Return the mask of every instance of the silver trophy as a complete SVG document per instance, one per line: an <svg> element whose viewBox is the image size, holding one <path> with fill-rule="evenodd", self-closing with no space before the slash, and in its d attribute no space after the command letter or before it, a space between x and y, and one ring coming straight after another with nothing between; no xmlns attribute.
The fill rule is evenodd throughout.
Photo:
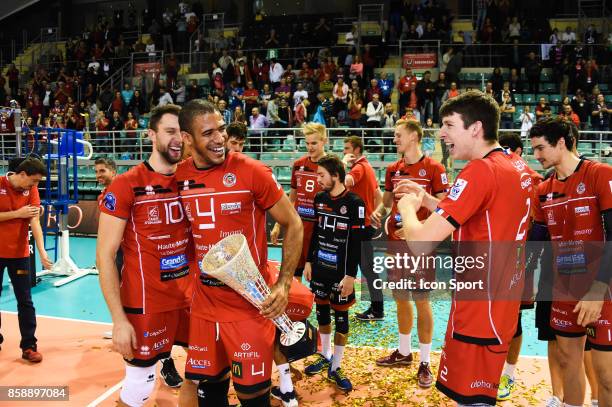
<svg viewBox="0 0 612 407"><path fill-rule="evenodd" d="M245 236L241 234L235 234L227 237L215 244L207 253L200 264L200 268L202 272L221 281L246 298L253 305L261 311L261 304L270 294L270 290L252 258ZM305 325L301 322L292 322L284 312L282 315L274 319L274 324L281 330L280 341L283 346L291 346L300 340L306 331Z"/></svg>

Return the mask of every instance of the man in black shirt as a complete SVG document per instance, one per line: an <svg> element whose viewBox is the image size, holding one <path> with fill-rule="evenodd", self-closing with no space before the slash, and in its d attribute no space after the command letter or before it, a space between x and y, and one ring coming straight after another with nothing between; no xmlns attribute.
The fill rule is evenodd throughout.
<svg viewBox="0 0 612 407"><path fill-rule="evenodd" d="M353 390L351 382L341 371L340 366L348 336L348 309L355 303L354 283L360 258L362 237L365 220L365 204L359 196L344 187L345 173L343 164L337 156L328 155L318 160L317 178L322 191L317 194L314 201L315 218L319 220L312 235L308 257L304 270L305 279L310 281L311 289L315 295L317 318L322 346L322 350L317 361L305 368L306 374L311 375L321 372L324 368L328 368L328 379L335 382L338 388L345 391ZM333 308L336 328L333 353L331 347L331 308Z"/></svg>

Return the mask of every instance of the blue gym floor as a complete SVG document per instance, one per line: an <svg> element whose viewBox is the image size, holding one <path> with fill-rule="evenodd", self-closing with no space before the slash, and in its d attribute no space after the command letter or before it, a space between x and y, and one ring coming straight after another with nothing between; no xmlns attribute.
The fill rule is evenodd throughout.
<svg viewBox="0 0 612 407"><path fill-rule="evenodd" d="M103 322L112 322L100 289L97 276L87 276L58 288L53 286L54 277L45 277L33 290L33 298L37 313L42 315ZM364 323L351 317L349 344L359 346L364 345L387 348L397 348L397 324L395 316L395 305L393 301L385 301L386 317L384 321ZM546 356L546 343L537 341L537 332L534 326L534 310L524 310L523 315L523 342L521 354L525 356ZM95 263L95 254L96 238L71 237L70 242L70 252L72 257L80 267L89 267ZM449 301L434 301L432 305L434 318L433 350L440 350L446 328L450 305ZM0 300L0 311L16 311L16 301L11 289L8 275L5 275ZM270 259L280 260L281 253L279 248L269 248ZM351 315L366 308L368 304L359 302L350 310ZM419 346L415 326L412 337L413 347ZM3 329L17 330L16 326L7 327ZM40 264L37 260L37 269L40 270Z"/></svg>

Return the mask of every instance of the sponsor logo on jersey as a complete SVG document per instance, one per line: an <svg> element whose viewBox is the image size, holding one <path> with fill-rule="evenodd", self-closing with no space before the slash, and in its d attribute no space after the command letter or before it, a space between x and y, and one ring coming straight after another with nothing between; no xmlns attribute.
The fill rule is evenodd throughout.
<svg viewBox="0 0 612 407"><path fill-rule="evenodd" d="M189 345L187 349L199 352L204 352L208 351L208 349L205 345L204 347L197 345Z"/></svg>
<svg viewBox="0 0 612 407"><path fill-rule="evenodd" d="M246 342L241 344L241 349L244 351L249 351L251 349L251 345L248 343Z"/></svg>
<svg viewBox="0 0 612 407"><path fill-rule="evenodd" d="M529 175L525 174L527 177L523 180L521 180L521 187L522 189L526 189L532 186L532 179Z"/></svg>
<svg viewBox="0 0 612 407"><path fill-rule="evenodd" d="M233 361L232 362L231 370L232 372L232 376L236 377L237 378L242 378L243 374L242 362Z"/></svg>
<svg viewBox="0 0 612 407"><path fill-rule="evenodd" d="M418 175L419 173L419 176L423 177L427 175L425 174L427 174L425 169L420 169Z"/></svg>
<svg viewBox="0 0 612 407"><path fill-rule="evenodd" d="M554 214L552 210L548 210L550 211L547 211L547 224L550 225L556 225L556 222L554 218Z"/></svg>
<svg viewBox="0 0 612 407"><path fill-rule="evenodd" d="M150 347L145 345L140 347L140 354L143 355L150 355Z"/></svg>
<svg viewBox="0 0 612 407"><path fill-rule="evenodd" d="M345 205L344 205L340 207L339 212L344 215L345 214L347 213L347 209Z"/></svg>
<svg viewBox="0 0 612 407"><path fill-rule="evenodd" d="M107 209L111 211L115 211L116 209L116 199L115 195L111 192L107 192L103 199L104 203L104 205Z"/></svg>
<svg viewBox="0 0 612 407"><path fill-rule="evenodd" d="M558 268L570 268L576 266L584 266L586 263L585 253L569 253L571 254L559 255L556 258L556 263Z"/></svg>
<svg viewBox="0 0 612 407"><path fill-rule="evenodd" d="M315 213L314 208L301 206L298 206L297 211L300 216L309 217L314 217Z"/></svg>
<svg viewBox="0 0 612 407"><path fill-rule="evenodd" d="M228 203L221 203L221 213L225 215L236 214L240 213L241 211L241 202L232 202Z"/></svg>
<svg viewBox="0 0 612 407"><path fill-rule="evenodd" d="M446 173L442 173L440 177L441 177L441 180L442 184L448 184L448 180L447 175Z"/></svg>
<svg viewBox="0 0 612 407"><path fill-rule="evenodd" d="M166 332L167 331L167 327L165 325L164 327L159 329L155 331L145 331L143 335L146 338L150 337L154 337Z"/></svg>
<svg viewBox="0 0 612 407"><path fill-rule="evenodd" d="M574 233L575 236L584 235L589 235L591 234L593 229L584 229L580 230L576 230Z"/></svg>
<svg viewBox="0 0 612 407"><path fill-rule="evenodd" d="M6 189L0 189L0 195L7 195L7 193Z"/></svg>
<svg viewBox="0 0 612 407"><path fill-rule="evenodd" d="M590 206L586 205L588 206L583 206L575 207L575 214L578 215L586 215L590 214Z"/></svg>
<svg viewBox="0 0 612 407"><path fill-rule="evenodd" d="M187 364L191 367L195 369L206 369L206 368L211 366L211 362L208 360L196 359L190 358L187 360Z"/></svg>
<svg viewBox="0 0 612 407"><path fill-rule="evenodd" d="M347 223L341 222L337 222L336 224L336 228L340 230L347 230L348 228L348 227Z"/></svg>
<svg viewBox="0 0 612 407"><path fill-rule="evenodd" d="M183 183L182 189L185 190L189 190L189 184L190 184L189 180L184 180Z"/></svg>
<svg viewBox="0 0 612 407"><path fill-rule="evenodd" d="M465 180L460 178L457 178L453 186L452 187L448 196L451 200L457 201L463 192L466 187L468 183L469 182Z"/></svg>
<svg viewBox="0 0 612 407"><path fill-rule="evenodd" d="M401 222L402 220L401 216L398 212L396 215L395 213L394 220L397 222Z"/></svg>
<svg viewBox="0 0 612 407"><path fill-rule="evenodd" d="M155 206L151 206L147 207L147 214L148 220L144 223L147 224L157 224L162 223L162 222L159 216L159 209L157 205L153 205Z"/></svg>
<svg viewBox="0 0 612 407"><path fill-rule="evenodd" d="M365 207L361 206L359 206L358 209L358 214L359 218L365 218Z"/></svg>
<svg viewBox="0 0 612 407"><path fill-rule="evenodd" d="M587 336L592 338L596 338L596 327L594 326L587 326L586 329L586 334Z"/></svg>
<svg viewBox="0 0 612 407"><path fill-rule="evenodd" d="M493 389L497 389L499 385L482 380L475 380L477 381L473 381L470 385L470 388L474 389L479 388Z"/></svg>
<svg viewBox="0 0 612 407"><path fill-rule="evenodd" d="M336 254L327 252L322 250L318 250L318 258L325 262L335 264L337 263L337 256Z"/></svg>
<svg viewBox="0 0 612 407"><path fill-rule="evenodd" d="M172 256L166 257L160 259L160 270L171 270L179 268L187 265L188 261L185 254L183 253Z"/></svg>
<svg viewBox="0 0 612 407"><path fill-rule="evenodd" d="M517 170L522 172L527 166L525 162L521 160L515 160L517 161L513 161L513 164Z"/></svg>
<svg viewBox="0 0 612 407"><path fill-rule="evenodd" d="M578 194L582 194L586 191L586 187L584 183L582 182L580 182L577 187L576 190L576 191Z"/></svg>
<svg viewBox="0 0 612 407"><path fill-rule="evenodd" d="M167 344L170 342L168 338L165 338L160 341L156 342L153 346L153 350L157 351L161 349Z"/></svg>
<svg viewBox="0 0 612 407"><path fill-rule="evenodd" d="M571 321L569 321L561 319L554 317L552 317L551 320L555 326L562 328L565 328L570 327L573 325Z"/></svg>
<svg viewBox="0 0 612 407"><path fill-rule="evenodd" d="M223 183L225 187L230 188L234 186L236 184L237 180L236 175L232 173L225 173L223 177Z"/></svg>

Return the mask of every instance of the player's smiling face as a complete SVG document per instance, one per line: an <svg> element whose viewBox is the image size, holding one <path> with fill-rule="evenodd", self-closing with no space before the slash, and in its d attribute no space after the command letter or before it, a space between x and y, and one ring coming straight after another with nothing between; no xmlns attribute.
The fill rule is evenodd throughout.
<svg viewBox="0 0 612 407"><path fill-rule="evenodd" d="M314 161L318 160L322 156L324 155L324 151L325 143L321 138L319 134L315 133L305 134L305 142L308 156Z"/></svg>
<svg viewBox="0 0 612 407"><path fill-rule="evenodd" d="M194 116L191 128L192 134L184 132L186 142L191 149L195 164L200 168L206 168L222 164L225 159L225 143L227 138L226 125L221 114L218 112Z"/></svg>
<svg viewBox="0 0 612 407"><path fill-rule="evenodd" d="M177 115L169 113L165 113L159 120L156 130L150 129L149 132L149 137L151 137L154 147L165 160L170 164L176 164L182 159L183 151L183 141L181 135L180 128Z"/></svg>
<svg viewBox="0 0 612 407"><path fill-rule="evenodd" d="M556 147L549 144L544 137L531 137L531 143L533 150L534 157L539 161L544 169L550 168L554 166L560 162L561 152L561 144L565 145L564 141L562 138L558 141Z"/></svg>
<svg viewBox="0 0 612 407"><path fill-rule="evenodd" d="M95 169L96 179L98 183L106 187L110 185L116 173L109 168L103 164L96 164Z"/></svg>
<svg viewBox="0 0 612 407"><path fill-rule="evenodd" d="M410 149L418 145L418 135L416 131L411 130L404 125L395 127L394 138L394 142L396 145L398 155L407 153Z"/></svg>
<svg viewBox="0 0 612 407"><path fill-rule="evenodd" d="M442 126L439 133L441 139L447 146L450 156L455 159L467 160L471 159L475 146L476 134L475 123L465 128L461 115L457 113L453 113L452 115L445 116L442 120Z"/></svg>
<svg viewBox="0 0 612 407"><path fill-rule="evenodd" d="M325 168L321 166L318 166L317 171L317 181L322 190L329 192L334 188L335 184L335 180Z"/></svg>

